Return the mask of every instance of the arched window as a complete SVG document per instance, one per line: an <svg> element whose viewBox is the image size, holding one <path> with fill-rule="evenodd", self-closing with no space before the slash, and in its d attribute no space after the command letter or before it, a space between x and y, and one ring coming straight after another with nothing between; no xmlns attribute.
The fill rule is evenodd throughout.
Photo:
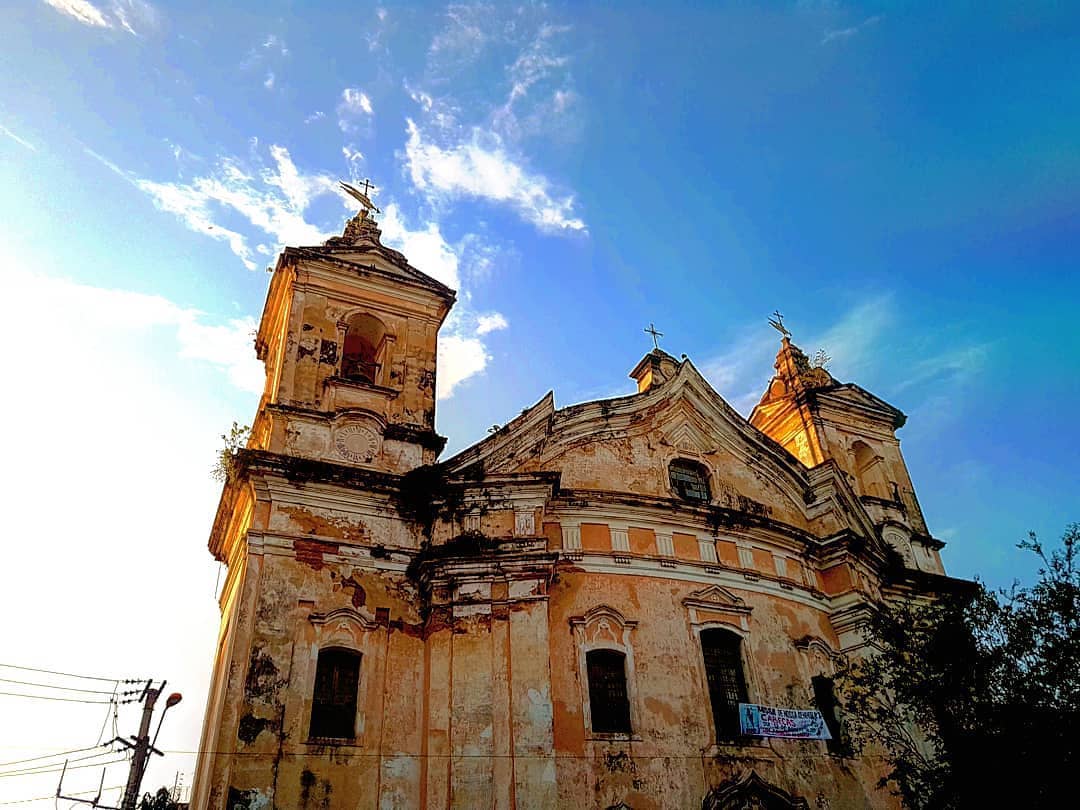
<svg viewBox="0 0 1080 810"><path fill-rule="evenodd" d="M354 315L348 320L342 355L342 376L350 380L372 384L377 384L381 379L380 375L387 331L383 322L368 313Z"/></svg>
<svg viewBox="0 0 1080 810"><path fill-rule="evenodd" d="M815 704L822 715L830 734L831 739L827 740L827 748L830 753L845 755L849 753L849 748L842 729L838 703L835 695L834 680L826 675L818 675L811 678Z"/></svg>
<svg viewBox="0 0 1080 810"><path fill-rule="evenodd" d="M609 649L594 649L586 653L590 707L593 733L631 733L630 708L627 687L625 657L623 653Z"/></svg>
<svg viewBox="0 0 1080 810"><path fill-rule="evenodd" d="M355 651L341 648L327 648L319 651L312 705L309 735L313 738L351 739L355 737L355 726L361 654Z"/></svg>
<svg viewBox="0 0 1080 810"><path fill-rule="evenodd" d="M672 489L684 500L708 503L711 499L708 481L708 471L703 465L686 459L674 459L669 466L669 478Z"/></svg>
<svg viewBox="0 0 1080 810"><path fill-rule="evenodd" d="M718 739L730 739L739 736L739 704L748 702L747 690L741 659L741 639L737 634L723 629L706 629L700 635L708 688L716 732Z"/></svg>
<svg viewBox="0 0 1080 810"><path fill-rule="evenodd" d="M886 480L881 459L877 457L869 445L861 441L857 441L852 445L856 474L859 481L862 494L880 497L886 497Z"/></svg>

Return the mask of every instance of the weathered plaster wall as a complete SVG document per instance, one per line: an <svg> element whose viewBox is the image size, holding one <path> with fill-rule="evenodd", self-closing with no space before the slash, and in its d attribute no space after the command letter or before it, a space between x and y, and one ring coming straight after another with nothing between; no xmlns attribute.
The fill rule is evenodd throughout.
<svg viewBox="0 0 1080 810"><path fill-rule="evenodd" d="M409 496L409 472L434 460L443 443L433 432L437 332L454 295L378 244L378 230L362 215L324 249L288 249L275 272L256 344L269 376L249 446L223 494L209 547L230 568L221 597L222 619L193 798L196 810L458 808L697 808L710 788L754 771L784 791L804 797L813 808L896 808L895 798L877 788L879 760L832 757L823 742L718 740L713 724L700 641L703 629L728 628L740 638L750 701L798 709L812 705L811 677L832 672L837 654L862 646L861 624L881 595L890 545L913 572L942 573L935 543L925 532L893 429L898 411L808 365L786 339L769 394L755 413L767 436L734 412L691 365L658 352L638 365L640 394L556 410L551 395L429 475L438 486ZM310 719L319 651L340 646L361 654L354 739L310 739ZM625 654L632 734L592 733L585 652L602 646ZM359 311L376 315L390 333L377 385L339 379L345 320ZM675 458L697 462L708 471L709 502L683 501L670 485L669 465ZM900 499L869 495L850 454L857 439L871 446ZM802 376L836 394L813 414L792 393Z"/></svg>

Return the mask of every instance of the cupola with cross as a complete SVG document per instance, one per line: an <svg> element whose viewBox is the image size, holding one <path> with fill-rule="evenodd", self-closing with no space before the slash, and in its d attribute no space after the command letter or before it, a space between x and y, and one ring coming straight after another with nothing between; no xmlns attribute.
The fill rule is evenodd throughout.
<svg viewBox="0 0 1080 810"><path fill-rule="evenodd" d="M341 189L360 204L359 213L348 221L341 236L331 238L322 245L284 248L274 271L256 340L256 350L266 369L266 384L252 433L252 447L278 453L400 473L433 460L446 441L434 433L438 331L455 300L455 291L409 264L404 255L383 245L368 180L361 189L342 182Z"/></svg>
<svg viewBox="0 0 1080 810"><path fill-rule="evenodd" d="M812 361L793 341L778 312L769 323L781 333L781 345L774 364L775 373L761 399L750 414L750 423L780 444L809 468L831 460L847 474L855 494L874 506L875 515L902 523L918 533L925 533L926 528L895 431L904 425L907 417L903 412L856 384L838 382L826 368L829 358L822 352Z"/></svg>
<svg viewBox="0 0 1080 810"><path fill-rule="evenodd" d="M674 376L679 366L679 361L659 347L659 338L663 337L663 333L656 330L655 325L651 323L643 331L651 336L655 348L645 355L628 375L637 382L639 393L649 390Z"/></svg>

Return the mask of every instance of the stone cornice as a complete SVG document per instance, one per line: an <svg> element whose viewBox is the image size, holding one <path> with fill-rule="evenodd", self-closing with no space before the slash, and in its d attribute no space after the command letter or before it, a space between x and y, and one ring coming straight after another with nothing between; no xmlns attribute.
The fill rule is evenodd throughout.
<svg viewBox="0 0 1080 810"><path fill-rule="evenodd" d="M320 246L286 247L282 254L283 259L302 259L308 262L319 262L362 275L368 275L392 282L395 286L404 285L422 289L438 296L448 304L452 304L456 298L455 291L407 264L404 267L387 254L380 257L393 266L394 270L384 269L373 263L360 263L336 254L340 252L347 253L356 251L328 249Z"/></svg>
<svg viewBox="0 0 1080 810"><path fill-rule="evenodd" d="M650 524L669 526L676 522L685 525L689 531L710 534L756 533L763 538L769 537L810 547L820 542L819 538L807 530L765 516L718 506L696 506L683 500L604 490L561 489L549 507L553 514L574 514L590 518L590 522L600 521L603 516L621 512L629 520L638 520Z"/></svg>
<svg viewBox="0 0 1080 810"><path fill-rule="evenodd" d="M602 575L643 577L709 586L719 586L726 590L761 594L800 604L818 610L830 610L831 599L825 594L800 583L761 573L729 568L715 564L681 560L663 560L659 557L587 552L562 552L558 570L567 574L578 572Z"/></svg>

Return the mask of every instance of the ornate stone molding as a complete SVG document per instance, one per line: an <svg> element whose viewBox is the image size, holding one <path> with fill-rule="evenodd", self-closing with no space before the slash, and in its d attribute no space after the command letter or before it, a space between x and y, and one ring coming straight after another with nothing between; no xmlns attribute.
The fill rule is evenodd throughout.
<svg viewBox="0 0 1080 810"><path fill-rule="evenodd" d="M808 810L808 804L806 800L788 793L766 781L753 770L741 779L733 779L709 791L702 803L702 810Z"/></svg>
<svg viewBox="0 0 1080 810"><path fill-rule="evenodd" d="M332 610L324 614L311 614L308 619L318 632L318 642L320 647L335 646L339 645L354 648L359 648L361 634L376 630L378 626L374 617L364 608L343 607Z"/></svg>
<svg viewBox="0 0 1080 810"><path fill-rule="evenodd" d="M718 585L712 585L693 593L683 599L682 603L689 613L691 625L697 628L708 623L717 623L734 625L747 633L749 629L748 618L752 610L742 599L729 590Z"/></svg>

